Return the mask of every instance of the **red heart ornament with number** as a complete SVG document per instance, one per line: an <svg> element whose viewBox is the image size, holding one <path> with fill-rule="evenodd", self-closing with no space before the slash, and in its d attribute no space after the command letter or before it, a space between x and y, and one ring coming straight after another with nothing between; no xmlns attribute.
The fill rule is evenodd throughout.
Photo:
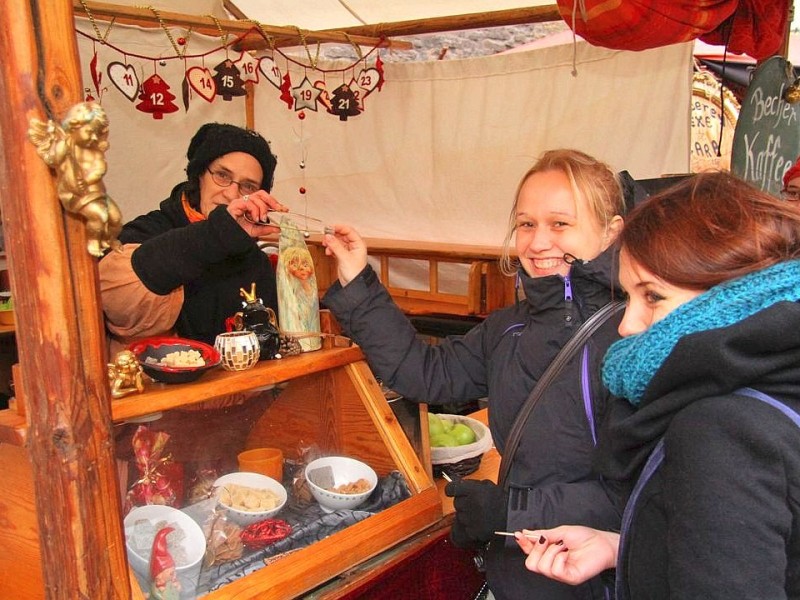
<svg viewBox="0 0 800 600"><path fill-rule="evenodd" d="M120 62L110 62L107 68L108 75L111 81L128 100L133 102L136 98L139 88L139 81L134 67Z"/></svg>
<svg viewBox="0 0 800 600"><path fill-rule="evenodd" d="M186 75L190 86L205 100L209 102L213 101L216 95L216 84L209 69L202 67L193 67L187 70Z"/></svg>
<svg viewBox="0 0 800 600"><path fill-rule="evenodd" d="M258 68L268 81L277 88L280 89L282 82L282 74L279 68L275 63L273 59L268 57L262 57L259 62Z"/></svg>
<svg viewBox="0 0 800 600"><path fill-rule="evenodd" d="M362 69L356 80L358 87L365 91L364 97L365 96L372 92L376 87L380 80L380 74L378 70L373 68Z"/></svg>

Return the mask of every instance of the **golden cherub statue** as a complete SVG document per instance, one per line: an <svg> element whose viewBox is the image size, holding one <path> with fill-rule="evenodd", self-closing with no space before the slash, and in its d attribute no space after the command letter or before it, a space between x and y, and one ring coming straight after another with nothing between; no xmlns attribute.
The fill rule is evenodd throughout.
<svg viewBox="0 0 800 600"><path fill-rule="evenodd" d="M91 254L100 258L107 248L119 249L120 244L117 238L122 226L121 214L115 202L108 196L102 179L107 169L104 152L108 149L108 119L103 108L95 102L84 102L75 105L68 112L60 125L51 120L44 122L37 119L31 119L28 136L47 165L58 170L58 196L67 211L80 214L85 218L89 241L86 247Z"/></svg>
<svg viewBox="0 0 800 600"><path fill-rule="evenodd" d="M113 398L121 398L131 393L144 391L143 374L143 370L138 360L132 351L128 350L123 350L118 352L113 363L108 363L108 376L111 388L111 394Z"/></svg>

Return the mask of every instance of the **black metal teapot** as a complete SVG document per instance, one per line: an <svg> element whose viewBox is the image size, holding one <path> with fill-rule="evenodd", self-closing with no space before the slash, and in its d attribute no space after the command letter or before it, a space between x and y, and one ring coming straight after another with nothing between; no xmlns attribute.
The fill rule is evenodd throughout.
<svg viewBox="0 0 800 600"><path fill-rule="evenodd" d="M240 294L244 299L242 311L236 313L231 319L233 330L239 330L252 331L257 337L260 348L259 360L274 359L280 348L280 335L275 312L271 308L264 305L262 299L256 296L256 284L252 282L250 292L240 287Z"/></svg>

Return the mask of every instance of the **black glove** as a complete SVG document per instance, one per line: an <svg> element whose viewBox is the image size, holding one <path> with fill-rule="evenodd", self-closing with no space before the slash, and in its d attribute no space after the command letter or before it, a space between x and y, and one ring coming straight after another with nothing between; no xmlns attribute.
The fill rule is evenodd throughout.
<svg viewBox="0 0 800 600"><path fill-rule="evenodd" d="M475 548L493 539L495 531L504 529L506 524L506 498L502 489L489 480L459 480L448 483L445 489L446 495L454 498L454 506L456 510L455 518L451 532L451 539L456 546L464 548Z"/></svg>

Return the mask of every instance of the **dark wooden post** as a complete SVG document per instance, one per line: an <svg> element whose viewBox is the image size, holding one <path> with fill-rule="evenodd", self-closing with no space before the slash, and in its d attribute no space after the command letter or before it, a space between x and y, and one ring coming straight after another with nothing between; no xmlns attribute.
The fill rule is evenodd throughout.
<svg viewBox="0 0 800 600"><path fill-rule="evenodd" d="M67 599L130 598L130 585L122 535L119 495L112 447L109 395L95 260L87 252L82 218L64 212L57 197L54 177L26 137L31 118L60 120L68 108L83 99L71 0L6 0L0 32L0 181L0 197L13 296L17 306L17 341L29 423L27 444L34 474L46 597Z"/></svg>

